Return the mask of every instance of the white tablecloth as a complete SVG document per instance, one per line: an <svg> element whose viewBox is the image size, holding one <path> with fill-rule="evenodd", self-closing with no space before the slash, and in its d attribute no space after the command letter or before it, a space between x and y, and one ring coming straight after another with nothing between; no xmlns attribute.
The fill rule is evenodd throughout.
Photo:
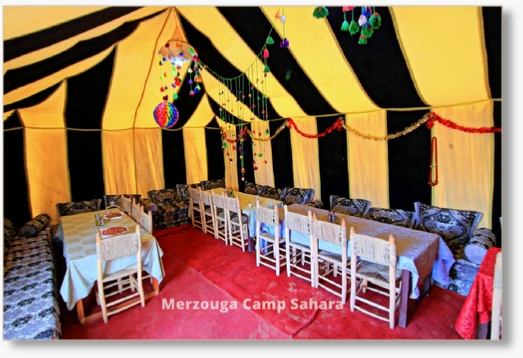
<svg viewBox="0 0 523 358"><path fill-rule="evenodd" d="M64 255L67 267L62 285L60 289L60 293L69 310L73 309L77 301L88 296L97 278L96 234L97 230L94 217L95 212L91 212L61 217L61 224L64 236ZM160 282L163 278L162 266L160 261L163 253L154 236L142 229L142 265L144 270ZM105 267L107 273L112 273L129 266L136 262L135 257L131 256L113 261ZM101 229L119 226L127 226L130 232L134 230L136 222L125 214L121 219L113 220L105 220L105 225ZM101 217L105 211L99 211Z"/></svg>
<svg viewBox="0 0 523 358"><path fill-rule="evenodd" d="M395 234L398 260L397 268L411 271L411 298L415 299L419 297L418 283L432 272L433 279L445 285L450 281L449 272L455 260L450 250L439 235L401 227L337 213L338 220L346 219L348 234L351 226L355 226L356 232L388 240L389 234ZM309 209L315 212L319 220L326 220L329 211L299 204L293 204L288 207L289 211L307 215ZM291 231L290 240L309 247L309 236L298 232ZM340 246L319 240L318 249L340 254ZM280 228L281 237L285 235L283 215L281 213ZM263 225L261 230L274 234L274 228ZM350 247L347 253L350 257Z"/></svg>

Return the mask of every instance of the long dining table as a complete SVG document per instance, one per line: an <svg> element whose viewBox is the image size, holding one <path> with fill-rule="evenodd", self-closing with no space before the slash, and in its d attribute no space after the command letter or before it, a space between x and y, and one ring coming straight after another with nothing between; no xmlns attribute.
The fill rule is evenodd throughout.
<svg viewBox="0 0 523 358"><path fill-rule="evenodd" d="M256 235L256 198L259 197L260 205L266 207L274 207L274 205L281 207L285 204L282 201L246 193L238 191L231 191L234 197L238 196L240 202L240 206L242 213L248 217L248 229L249 233L248 244L248 252L252 252L254 248L253 240ZM214 191L214 193L221 194L228 190L225 188L215 188L208 191Z"/></svg>
<svg viewBox="0 0 523 358"><path fill-rule="evenodd" d="M446 283L450 280L449 275L450 268L455 261L451 251L439 235L352 216L336 213L339 222L345 218L348 229L353 225L357 232L363 234L381 238L387 241L390 233L395 234L398 259L397 267L402 270L401 302L400 303L398 325L405 328L407 324L409 307L409 297L419 302L423 297L429 293L431 280L432 277L439 282ZM328 220L329 210L322 209L300 204L293 204L287 207L290 212L308 215L309 210L316 213L318 220ZM309 236L298 232L290 231L290 240L306 246L310 245ZM320 240L318 245L319 249L336 253L341 253L340 246L331 244ZM280 233L284 236L284 211L280 209ZM262 230L273 233L273 228L262 225ZM349 257L351 248L347 248ZM418 289L422 282L422 290Z"/></svg>
<svg viewBox="0 0 523 358"><path fill-rule="evenodd" d="M114 227L127 227L128 232L132 232L137 224L130 216L123 212L121 218L113 219L105 219L105 226L97 226L94 215L98 213L102 218L106 212L103 210L96 212L83 213L61 217L60 222L64 240L63 254L66 262L66 270L60 290L61 295L66 305L68 310L72 310L76 304L78 318L81 324L101 317L101 311L85 317L83 301L90 293L97 279L96 235L98 230L103 230ZM164 276L163 266L161 262L162 251L155 237L142 228L141 232L142 246L142 267L153 279L153 291L146 294L146 299L157 295L160 291L159 284ZM136 259L132 257L125 257L113 261L105 268L108 273L116 272L132 264ZM120 209L110 209L110 212L118 212Z"/></svg>

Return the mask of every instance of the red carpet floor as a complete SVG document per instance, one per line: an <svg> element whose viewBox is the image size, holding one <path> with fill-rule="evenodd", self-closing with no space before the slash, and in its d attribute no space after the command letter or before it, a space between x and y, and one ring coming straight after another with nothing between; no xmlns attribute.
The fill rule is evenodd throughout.
<svg viewBox="0 0 523 358"><path fill-rule="evenodd" d="M287 277L285 271L277 277L272 269L256 266L255 253L242 252L238 247L226 246L223 242L188 225L154 232L164 253L163 260L166 276L160 285L161 291L159 295L148 300L144 308L137 306L110 317L107 325L101 320L80 325L74 311L68 311L62 303L62 319L63 339L160 340L331 340L461 340L453 326L465 299L463 296L432 286L430 296L424 298L411 314L406 328L397 327L392 331L387 323L370 317L360 312L351 312L348 303L339 307L339 298L324 290L312 288L308 282L294 277ZM86 306L97 308L92 295L86 301ZM183 306L168 306L169 302Z"/></svg>

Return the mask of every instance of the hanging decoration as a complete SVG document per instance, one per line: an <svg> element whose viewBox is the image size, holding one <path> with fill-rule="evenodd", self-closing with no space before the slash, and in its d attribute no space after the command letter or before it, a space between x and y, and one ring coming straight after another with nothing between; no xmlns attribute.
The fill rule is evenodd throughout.
<svg viewBox="0 0 523 358"><path fill-rule="evenodd" d="M178 111L176 110L176 118L174 122L167 120L166 114L174 111L166 107L170 107L164 103L169 100L167 92L172 89L172 96L173 102L178 99L177 88L181 86L183 80L180 73L185 63L190 62L187 69L189 76L188 85L189 83L189 95L193 96L201 91L201 85L202 81L200 73L201 69L201 65L196 50L186 40L180 29L176 27L172 36L157 52L160 57L159 64L162 67L160 92L163 94L163 102L158 105L153 112L155 120L162 128L171 128L178 119ZM170 64L170 70L163 70L164 64ZM171 10L176 18L174 9ZM166 126L159 124L163 122ZM172 107L177 108L171 103Z"/></svg>
<svg viewBox="0 0 523 358"><path fill-rule="evenodd" d="M153 111L153 115L156 122L161 128L170 128L174 126L178 120L179 116L179 113L177 109L173 104L168 101L168 97L167 95L163 97L164 101L157 105Z"/></svg>
<svg viewBox="0 0 523 358"><path fill-rule="evenodd" d="M482 127L478 128L468 127L461 126L449 120L441 118L440 116L433 112L431 112L426 115L428 120L427 125L428 128L431 129L436 121L437 122L445 126L445 127L455 129L469 133L479 133L483 134L488 133L501 133L503 129L495 127Z"/></svg>
<svg viewBox="0 0 523 358"><path fill-rule="evenodd" d="M258 133L259 137L256 137L256 133L247 129L246 131L251 137L253 141L268 141L274 139L285 128L294 129L301 135L307 138L315 138L324 137L328 134L332 133L335 129L340 131L340 127L361 138L379 141L385 141L401 137L413 131L422 125L426 123L428 128L431 129L435 121L441 122L446 124L454 122L443 119L433 112L429 112L420 119L400 132L398 132L384 136L378 136L362 133L355 129L345 124L341 116L339 117L332 126L326 129L323 133L317 134L307 134L300 130L294 121L290 117L285 121L272 136L264 138L260 137L262 133ZM501 128L493 127L482 127L479 129L464 127L454 124L452 125L447 125L448 127L463 130L469 133L501 133Z"/></svg>
<svg viewBox="0 0 523 358"><path fill-rule="evenodd" d="M367 44L368 39L373 35L374 31L380 28L381 24L381 17L378 12L375 11L375 7L367 6L362 6L360 15L357 22L355 21L354 14L356 7L354 6L343 6L342 10L344 14L344 20L341 26L341 30L349 32L352 36L360 32L358 43L362 45ZM346 17L346 12L351 12L352 18L351 23L349 24Z"/></svg>
<svg viewBox="0 0 523 358"><path fill-rule="evenodd" d="M314 17L319 19L322 18L326 18L329 14L328 10L326 7L322 6L315 7L313 14Z"/></svg>
<svg viewBox="0 0 523 358"><path fill-rule="evenodd" d="M280 42L280 47L283 48L288 48L290 44L289 40L286 38L285 29L286 17L284 13L284 7L282 7L282 13L280 16L280 10L279 8L275 15L275 18L280 20L283 25L283 38Z"/></svg>
<svg viewBox="0 0 523 358"><path fill-rule="evenodd" d="M429 180L428 184L432 186L434 186L438 184L438 168L437 147L437 139L434 135L434 137L432 137L431 146L431 162L429 172Z"/></svg>

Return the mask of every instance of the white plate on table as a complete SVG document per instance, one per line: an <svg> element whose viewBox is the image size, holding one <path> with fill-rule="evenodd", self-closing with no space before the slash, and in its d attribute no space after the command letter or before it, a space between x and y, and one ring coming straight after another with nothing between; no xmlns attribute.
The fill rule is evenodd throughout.
<svg viewBox="0 0 523 358"><path fill-rule="evenodd" d="M126 226L120 226L120 227L100 228L100 230L102 238L105 238L121 234L128 232L128 227Z"/></svg>
<svg viewBox="0 0 523 358"><path fill-rule="evenodd" d="M113 213L105 214L104 217L105 220L114 220L121 219L123 216L123 212L115 212Z"/></svg>

